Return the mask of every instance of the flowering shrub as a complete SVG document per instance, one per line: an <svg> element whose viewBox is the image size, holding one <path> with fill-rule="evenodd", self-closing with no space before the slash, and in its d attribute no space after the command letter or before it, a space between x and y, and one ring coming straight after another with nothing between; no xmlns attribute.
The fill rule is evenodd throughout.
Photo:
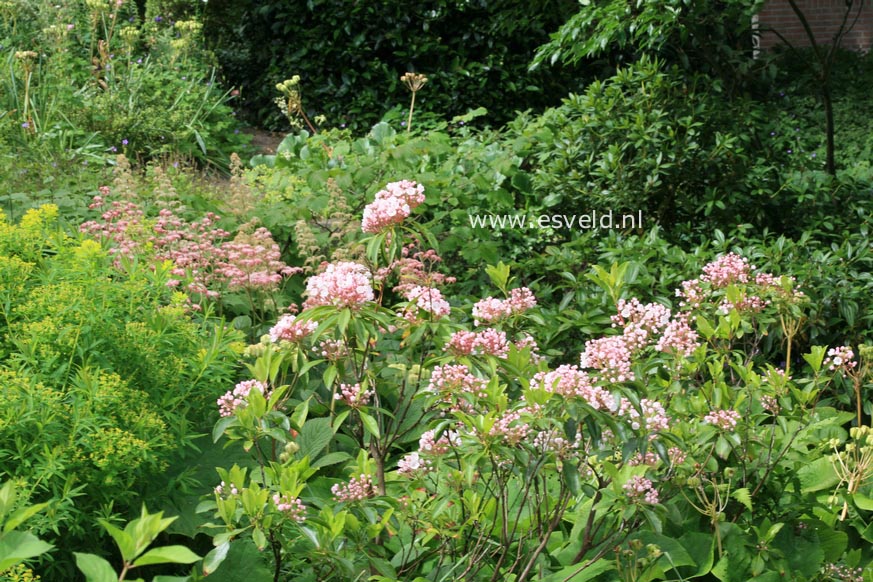
<svg viewBox="0 0 873 582"><path fill-rule="evenodd" d="M229 497L223 490L202 508L218 517L218 547L249 531L256 546L271 549L272 566L283 575L345 580L368 572L376 581L448 576L454 579L589 579L598 575L649 580L710 574L722 580L751 579L769 572L792 571L798 580L811 580L841 560L858 564L843 536L824 554L795 555L791 550L805 539L801 529L836 514L835 501L819 494L843 479L853 484L837 497L864 506L857 479L830 461L820 444L823 433L844 441L843 425L854 416L820 404L819 394L836 388L833 378L851 357L846 349L812 348L801 380L778 368L756 355L755 348L768 334L780 335L789 354L806 299L794 280L757 270L743 256L727 253L704 267L699 277L678 284L676 307L622 296L621 267L599 278L614 301L610 324L579 347L578 364L554 364L537 349L539 303L530 288L514 287L506 266L488 267L488 275L503 295L452 307L448 278L426 273L432 287L415 284L397 264L410 254L403 233L416 230L409 217L393 217L368 240L367 263L332 262L306 283L309 297L297 320L284 317L278 328L306 320L307 332L278 345L271 337L249 349L255 360L249 367L263 385L217 424L213 436L240 442L255 453L262 476L258 479L239 468L218 471L222 480L236 487ZM400 289L406 303L387 304L385 288ZM629 559L645 546L646 559Z"/></svg>

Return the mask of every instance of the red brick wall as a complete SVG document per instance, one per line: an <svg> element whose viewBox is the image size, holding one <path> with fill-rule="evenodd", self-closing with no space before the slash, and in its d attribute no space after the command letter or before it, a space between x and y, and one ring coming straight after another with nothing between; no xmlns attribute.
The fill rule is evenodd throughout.
<svg viewBox="0 0 873 582"><path fill-rule="evenodd" d="M775 29L796 46L810 46L801 23L792 10L788 0L769 0L758 16L760 35L760 48L765 49L781 44L780 39L767 29ZM812 29L819 44L830 45L845 13L845 0L797 0L798 5L804 13ZM873 45L873 2L856 0L848 22L851 23L857 13L857 5L863 4L860 15L853 29L844 37L841 47L848 49L866 51Z"/></svg>

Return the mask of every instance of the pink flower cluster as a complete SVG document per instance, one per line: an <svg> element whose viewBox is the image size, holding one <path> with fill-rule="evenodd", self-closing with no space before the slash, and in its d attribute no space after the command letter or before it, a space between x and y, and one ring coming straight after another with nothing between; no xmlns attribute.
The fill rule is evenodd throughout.
<svg viewBox="0 0 873 582"><path fill-rule="evenodd" d="M395 270L400 283L392 289L398 293L402 293L415 286L437 287L456 282L456 278L444 275L435 270L437 264L442 263L442 258L432 249L413 252L416 247L415 243L403 247L401 251L402 257L387 267L379 269L374 278L377 281L384 281Z"/></svg>
<svg viewBox="0 0 873 582"><path fill-rule="evenodd" d="M827 355L823 363L824 367L831 371L838 371L844 374L857 365L854 359L854 353L850 346L840 346L828 350Z"/></svg>
<svg viewBox="0 0 873 582"><path fill-rule="evenodd" d="M761 311L772 302L757 295L745 295L735 301L731 301L726 298L723 298L717 310L720 313L726 315L732 311L756 313Z"/></svg>
<svg viewBox="0 0 873 582"><path fill-rule="evenodd" d="M154 253L155 262L171 261L174 266L171 272L175 278L190 280L186 291L212 298L219 297L221 286L232 290L274 290L284 278L297 273L300 269L288 267L280 259L279 249L268 230L261 227L252 233L240 232L234 241L220 242L230 236L228 232L215 226L220 217L210 212L198 221L188 222L177 215L169 208L162 208L154 219L147 220L141 206L136 202L114 200L101 217L101 221L87 221L80 226L80 231L113 243L112 254L129 257L149 251ZM95 196L89 209L105 208L110 191L108 187L100 187L101 195ZM170 283L177 286L180 281L174 280Z"/></svg>
<svg viewBox="0 0 873 582"><path fill-rule="evenodd" d="M221 481L219 485L214 488L214 493L223 499L227 499L229 496L238 495L239 491L236 486L232 484L228 485L225 481Z"/></svg>
<svg viewBox="0 0 873 582"><path fill-rule="evenodd" d="M768 395L763 395L760 399L761 404L763 409L769 412L774 415L778 415L781 409L776 398Z"/></svg>
<svg viewBox="0 0 873 582"><path fill-rule="evenodd" d="M397 469L399 474L412 478L416 477L430 470L430 464L427 460L422 458L418 452L412 452L405 455L398 463Z"/></svg>
<svg viewBox="0 0 873 582"><path fill-rule="evenodd" d="M243 408L247 405L247 398L251 390L256 389L267 397L268 393L268 386L259 380L248 380L236 384L233 390L228 392L217 400L220 414L223 417L232 416L236 410Z"/></svg>
<svg viewBox="0 0 873 582"><path fill-rule="evenodd" d="M324 358L331 361L336 361L346 357L349 353L348 347L343 339L336 340L330 339L326 339L318 343L318 348L313 348L314 351Z"/></svg>
<svg viewBox="0 0 873 582"><path fill-rule="evenodd" d="M653 486L651 480L640 476L634 476L622 487L632 502L644 502L650 504L657 504L659 501L658 491Z"/></svg>
<svg viewBox="0 0 873 582"><path fill-rule="evenodd" d="M680 313L671 319L656 345L658 351L689 357L700 346L699 335L690 325L688 321L688 315L685 313Z"/></svg>
<svg viewBox="0 0 873 582"><path fill-rule="evenodd" d="M637 452L634 456L629 459L626 464L629 466L637 466L644 465L653 467L657 466L661 459L655 452L647 452L644 454Z"/></svg>
<svg viewBox="0 0 873 582"><path fill-rule="evenodd" d="M649 344L653 336L660 333L669 325L671 318L670 309L658 303L643 304L633 297L629 302L621 298L617 305L617 314L611 317L613 327L621 327L626 344L631 351L637 351Z"/></svg>
<svg viewBox="0 0 873 582"><path fill-rule="evenodd" d="M617 407L614 397L607 391L601 387L593 385L590 377L576 365L562 365L553 371L539 372L532 378L531 384L540 386L547 391L570 398L578 397L584 400L596 410L613 410Z"/></svg>
<svg viewBox="0 0 873 582"><path fill-rule="evenodd" d="M375 490L371 475L361 473L359 477L352 477L346 485L336 484L332 486L331 491L336 502L348 502L361 501L375 495Z"/></svg>
<svg viewBox="0 0 873 582"><path fill-rule="evenodd" d="M460 437L457 432L450 430L444 431L442 435L437 439L435 439L436 431L432 429L422 434L419 440L419 450L424 453L437 456L447 453L451 448L460 444Z"/></svg>
<svg viewBox="0 0 873 582"><path fill-rule="evenodd" d="M377 192L374 202L367 205L364 210L362 221L362 232L376 234L402 222L410 215L411 211L425 201L423 186L412 181L405 180L387 184L384 190Z"/></svg>
<svg viewBox="0 0 873 582"><path fill-rule="evenodd" d="M719 409L709 412L704 418L704 422L705 422L726 431L733 431L741 417L737 411L731 410L724 410Z"/></svg>
<svg viewBox="0 0 873 582"><path fill-rule="evenodd" d="M270 340L274 343L278 343L283 341L293 343L299 343L317 329L318 323L314 321L309 321L299 320L293 315L285 313L269 331Z"/></svg>
<svg viewBox="0 0 873 582"><path fill-rule="evenodd" d="M284 278L302 272L302 268L286 266L280 259L281 253L270 232L266 228L260 227L250 234L241 233L232 241L224 242L221 246L222 256L216 263L215 268L218 277L223 280L231 291L243 290L276 289Z"/></svg>
<svg viewBox="0 0 873 582"><path fill-rule="evenodd" d="M305 521L305 507L300 499L286 495L281 495L277 493L272 496L273 503L278 511L285 513L287 517L296 522L301 523Z"/></svg>
<svg viewBox="0 0 873 582"><path fill-rule="evenodd" d="M371 282L372 277L367 267L358 263L346 261L328 264L323 272L308 279L306 283L306 291L307 299L303 305L304 309L324 305L355 308L363 304L374 300L374 293Z"/></svg>
<svg viewBox="0 0 873 582"><path fill-rule="evenodd" d="M749 282L752 268L750 266L748 260L735 253L731 252L718 258L714 261L704 266L701 280L709 283L715 288L724 288L733 283L745 283Z"/></svg>
<svg viewBox="0 0 873 582"><path fill-rule="evenodd" d="M521 411L508 411L498 418L492 426L489 432L489 436L501 438L507 444L511 446L518 444L521 440L525 439L531 430L529 425L522 420Z"/></svg>
<svg viewBox="0 0 873 582"><path fill-rule="evenodd" d="M453 395L469 394L475 398L483 398L487 395L486 390L487 384L484 380L473 375L467 366L462 364L450 365L435 366L431 374L430 382L427 389L432 392Z"/></svg>
<svg viewBox="0 0 873 582"><path fill-rule="evenodd" d="M418 286L414 286L403 293L406 300L414 303L419 310L429 313L436 319L449 315L451 311L450 305L443 297L441 292L437 289L430 287ZM404 317L408 319L416 320L417 316L409 310L404 312Z"/></svg>
<svg viewBox="0 0 873 582"><path fill-rule="evenodd" d="M592 368L598 370L604 381L612 383L620 383L634 380L634 375L631 369L631 351L623 336L607 336L587 341L584 352L580 355L580 364L582 368Z"/></svg>
<svg viewBox="0 0 873 582"><path fill-rule="evenodd" d="M622 398L619 405L619 415L628 417L631 421L631 428L634 430L645 430L650 433L649 438L654 439L658 432L669 430L669 419L662 404L656 401L649 399L640 399L640 411L638 411L629 400Z"/></svg>
<svg viewBox="0 0 873 582"><path fill-rule="evenodd" d="M538 432L532 441L532 446L537 450L543 453L554 453L558 459L567 459L572 457L577 453L577 449L581 442L581 433L577 435L575 442L571 442L559 434L558 430L554 429Z"/></svg>
<svg viewBox="0 0 873 582"><path fill-rule="evenodd" d="M511 290L509 298L505 300L488 297L477 302L474 306L472 312L474 323L477 327L483 323L493 323L505 318L522 313L538 305L536 299L529 288L523 287Z"/></svg>
<svg viewBox="0 0 873 582"><path fill-rule="evenodd" d="M334 397L336 400L341 401L351 408L357 409L368 405L371 399L375 394L374 390L370 388L364 391L359 383L351 384L344 383L339 385L339 390Z"/></svg>
<svg viewBox="0 0 873 582"><path fill-rule="evenodd" d="M509 352L509 344L505 332L496 330L491 327L478 332L462 331L455 332L447 343L444 349L458 355L491 355L500 358L505 358Z"/></svg>

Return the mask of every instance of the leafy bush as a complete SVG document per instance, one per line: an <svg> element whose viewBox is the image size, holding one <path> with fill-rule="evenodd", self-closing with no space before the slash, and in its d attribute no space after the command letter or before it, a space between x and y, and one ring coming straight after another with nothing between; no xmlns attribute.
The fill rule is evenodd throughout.
<svg viewBox="0 0 873 582"><path fill-rule="evenodd" d="M535 188L552 210L568 214L595 209L623 211L643 210L648 218L664 225L711 220L717 224L732 222L766 223L775 214L772 208L782 202L776 195L781 185L776 165L780 157L762 146L768 118L763 107L750 101L725 102L719 84L704 76L687 74L643 57L639 62L620 69L609 79L590 84L583 95L571 95L562 106L546 112L538 122L549 137L534 148L533 157L537 160Z"/></svg>
<svg viewBox="0 0 873 582"><path fill-rule="evenodd" d="M386 112L407 99L399 78L408 71L424 72L431 81L419 96L418 107L446 118L479 107L488 108L490 121L496 125L513 117L518 110L547 106L574 84L570 76L527 72L528 63L536 47L571 14L575 4L564 0L532 2L459 2L444 0L414 4L399 2L360 4L325 0L292 6L282 2L208 2L205 15L207 38L232 83L243 87L246 107L255 112L260 124L272 127L285 125L273 103L273 87L294 75L300 75L304 89L303 101L307 112L326 115L328 126L366 130Z"/></svg>
<svg viewBox="0 0 873 582"><path fill-rule="evenodd" d="M450 578L475 579L666 579L711 576L723 581L775 578L788 571L798 580L818 580L844 568L870 568L870 552L855 536L868 536L866 512L870 508L869 427L844 428L857 415L828 406L820 396L841 388L840 376L867 379L851 348L814 346L795 364L798 337L809 301L791 277L771 275L733 252L706 263L697 277L679 282L673 307L633 298L629 264L593 268L589 276L603 291L590 302L603 305L606 321L593 322L593 334L582 345L563 345L573 364L550 363L539 351L536 338L549 326L529 289L515 286L505 264L486 268L498 295L478 300L470 310L447 302L450 279L438 270L437 254L414 242L432 239L415 222L424 194L415 182L389 183L364 210L366 255L359 262L335 261L308 280L303 312L280 319L261 343L252 347L251 379L238 384L218 402L223 416L212 433L251 450L255 466L220 467L214 497L200 508L214 517L216 558L249 537L270 561L274 579L331 580L374 574L378 580ZM780 339L765 356L761 348L774 335Z"/></svg>
<svg viewBox="0 0 873 582"><path fill-rule="evenodd" d="M72 155L83 161L101 160L108 152L123 151L147 158L170 155L192 157L205 164L226 165L229 152L245 143L244 135L233 132L235 126L229 92L220 90L208 64L210 56L200 48L200 23L195 20L165 21L160 15L142 22L134 2L79 2L58 7L28 0L12 0L4 4L5 19L0 20L0 43L3 47L4 72L0 79L3 114L0 118L0 144L6 144L4 158L12 151L28 150L28 155L48 162L65 160Z"/></svg>
<svg viewBox="0 0 873 582"><path fill-rule="evenodd" d="M69 239L56 227L57 208L49 206L27 212L18 226L0 221L0 261L4 266L0 280L2 342L0 346L0 410L0 474L22 480L24 498L54 501L44 514L33 519L35 531L64 536L64 552L92 543L90 523L96 513L107 517L139 505L141 499L168 495L175 477L163 474L170 463L191 454L201 430L212 418L209 407L234 377L239 335L211 318L193 319L184 296L168 288L169 269L153 270L133 259L115 267L108 252L97 241Z"/></svg>

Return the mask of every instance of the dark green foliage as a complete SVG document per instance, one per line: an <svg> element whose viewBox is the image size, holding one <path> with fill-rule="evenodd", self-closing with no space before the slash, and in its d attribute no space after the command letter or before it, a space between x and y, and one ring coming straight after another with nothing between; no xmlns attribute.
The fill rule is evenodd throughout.
<svg viewBox="0 0 873 582"><path fill-rule="evenodd" d="M345 125L363 131L396 106L407 106L408 94L398 78L407 71L423 72L431 80L417 98L417 110L434 112L445 118L481 106L488 108L490 122L498 124L509 120L516 111L549 105L580 81L574 75L526 71L534 50L575 10L576 2L565 0L538 0L534 3L510 0L462 2L454 0L431 0L424 2L347 2L339 0L312 0L308 2L210 0L206 7L205 34L231 83L242 86L247 108L255 112L258 120L274 127L283 123L273 101L275 85L296 74L302 78L303 104L310 115L325 114L329 126Z"/></svg>
<svg viewBox="0 0 873 582"><path fill-rule="evenodd" d="M564 23L547 44L539 48L534 62L535 66L559 63L576 63L595 58L602 58L613 64L635 61L643 56L656 57L689 71L706 74L723 82L728 96L743 91L763 74L769 75L766 59L752 60L752 17L763 7L763 0L667 0L659 1L635 0L582 0L576 14Z"/></svg>

